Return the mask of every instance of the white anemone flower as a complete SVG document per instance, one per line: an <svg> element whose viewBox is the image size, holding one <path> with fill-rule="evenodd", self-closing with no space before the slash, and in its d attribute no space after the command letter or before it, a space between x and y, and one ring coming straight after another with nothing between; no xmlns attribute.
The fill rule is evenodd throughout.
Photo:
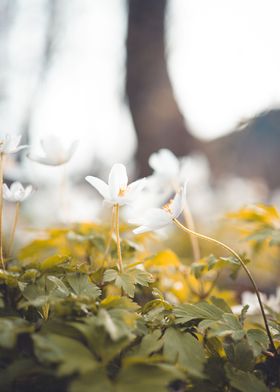
<svg viewBox="0 0 280 392"><path fill-rule="evenodd" d="M10 188L5 184L3 184L3 197L6 201L18 203L22 202L27 199L30 195L32 193L33 189L32 185L28 185L25 189L23 186L20 182L15 182L11 184Z"/></svg>
<svg viewBox="0 0 280 392"><path fill-rule="evenodd" d="M0 136L0 154L10 154L15 153L23 149L29 147L26 145L20 145L21 137L23 136L19 135L8 135L8 134L3 137L2 139Z"/></svg>
<svg viewBox="0 0 280 392"><path fill-rule="evenodd" d="M50 135L41 140L41 146L43 151L43 155L39 155L32 153L28 154L29 159L42 164L50 166L57 166L62 165L68 162L72 157L77 148L78 142L77 140L73 141L68 147L65 147L57 136L53 135Z"/></svg>
<svg viewBox="0 0 280 392"><path fill-rule="evenodd" d="M180 164L178 159L170 150L166 149L161 149L157 152L152 154L149 159L149 164L156 174L158 174L166 178L178 178L180 170Z"/></svg>
<svg viewBox="0 0 280 392"><path fill-rule="evenodd" d="M183 210L184 205L184 201L186 194L186 183L176 194L174 198L161 208L152 208L148 210L144 213L142 217L137 220L130 220L130 223L141 225L132 231L136 234L141 234L145 232L157 230L163 228L171 223L175 219L179 217Z"/></svg>
<svg viewBox="0 0 280 392"><path fill-rule="evenodd" d="M113 205L117 205L121 206L126 205L131 205L139 196L141 192L145 186L146 180L145 178L138 180L128 185L128 178L126 169L123 164L118 163L114 164L109 174L108 184L96 177L91 176L87 176L85 179L101 194L106 202Z"/></svg>

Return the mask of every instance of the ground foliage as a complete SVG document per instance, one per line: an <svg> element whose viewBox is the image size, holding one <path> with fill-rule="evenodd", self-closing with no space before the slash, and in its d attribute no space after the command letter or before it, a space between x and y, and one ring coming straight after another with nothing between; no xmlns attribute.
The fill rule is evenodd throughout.
<svg viewBox="0 0 280 392"><path fill-rule="evenodd" d="M220 271L225 268L230 269L232 277L236 278L240 265L233 257L209 255L188 267L182 264L176 255L168 249L152 254L148 244L158 240L150 235L130 236L131 228L122 226L122 251L124 259L124 269L120 272L116 266L117 251L114 237L110 243L109 229L99 225L84 223L66 228L54 228L43 231L35 240L20 250L17 257L8 259L6 271L0 271L0 355L1 391L104 392L162 392L166 391L219 392L280 392L280 360L269 352L268 340L261 322L253 324L246 315L247 305L238 316L232 312L229 293L218 289L216 284ZM237 221L250 223L251 227L246 236L254 249L267 241L272 246L279 246L279 230L274 223L280 217L273 207L258 206L244 209L230 216ZM280 313L267 309L276 347L280 339Z"/></svg>

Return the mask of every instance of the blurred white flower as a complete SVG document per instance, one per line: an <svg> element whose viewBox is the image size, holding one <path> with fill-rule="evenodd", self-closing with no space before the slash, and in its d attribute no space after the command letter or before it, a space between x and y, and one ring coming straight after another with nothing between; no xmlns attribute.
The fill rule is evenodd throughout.
<svg viewBox="0 0 280 392"><path fill-rule="evenodd" d="M3 197L6 201L13 202L22 202L27 199L30 195L32 193L33 189L32 185L28 185L25 189L23 186L20 182L14 182L10 187L10 188L5 184L3 184Z"/></svg>
<svg viewBox="0 0 280 392"><path fill-rule="evenodd" d="M41 140L41 146L44 154L43 156L32 153L28 154L29 159L42 164L52 166L58 166L67 163L71 158L76 150L78 144L77 140L73 141L68 147L65 147L60 139L54 135L50 135Z"/></svg>
<svg viewBox="0 0 280 392"><path fill-rule="evenodd" d="M180 164L178 159L170 150L166 149L161 149L157 152L152 154L149 159L149 164L156 174L158 174L167 179L178 179L179 172L180 168Z"/></svg>
<svg viewBox="0 0 280 392"><path fill-rule="evenodd" d="M113 165L109 175L108 184L96 177L91 176L87 176L85 179L103 196L104 200L110 204L115 205L123 206L124 205L131 205L139 196L144 187L146 182L145 178L138 180L128 185L128 180L127 173L126 169L124 165L119 163Z"/></svg>
<svg viewBox="0 0 280 392"><path fill-rule="evenodd" d="M10 154L15 153L23 149L29 147L26 145L20 145L21 137L21 135L5 135L4 138L0 138L0 154Z"/></svg>
<svg viewBox="0 0 280 392"><path fill-rule="evenodd" d="M239 314L245 305L249 305L248 312L246 312L250 315L256 315L260 314L260 309L256 294L248 291L246 291L242 293L241 298L241 304L239 305L233 306L232 309L234 313ZM280 287L278 287L274 296L273 294L269 296L263 293L260 293L261 299L264 305L268 306L270 308L274 311L276 312L280 312Z"/></svg>
<svg viewBox="0 0 280 392"><path fill-rule="evenodd" d="M169 188L169 192L178 190L179 187L184 184L187 179L193 185L208 182L209 176L209 166L206 158L202 155L196 155L185 157L177 158L172 151L165 149L160 149L159 151L152 154L149 159L149 165L154 171L151 181L162 183L162 187Z"/></svg>
<svg viewBox="0 0 280 392"><path fill-rule="evenodd" d="M144 212L143 216L137 219L130 220L130 223L140 225L140 226L132 231L136 234L144 233L148 231L152 231L160 229L166 226L179 217L183 210L184 204L184 200L186 196L186 185L176 193L174 198L169 201L166 205L161 208L152 208Z"/></svg>

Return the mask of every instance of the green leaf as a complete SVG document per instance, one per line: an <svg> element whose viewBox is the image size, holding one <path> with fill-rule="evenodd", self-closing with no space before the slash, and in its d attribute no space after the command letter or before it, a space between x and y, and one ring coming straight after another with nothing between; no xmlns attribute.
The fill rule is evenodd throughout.
<svg viewBox="0 0 280 392"><path fill-rule="evenodd" d="M101 295L101 291L95 284L91 282L89 278L86 274L76 273L70 273L72 274L67 274L67 281L74 292L74 294L78 296L79 297L88 297L92 299L96 299L97 298Z"/></svg>
<svg viewBox="0 0 280 392"><path fill-rule="evenodd" d="M242 371L234 368L228 364L226 364L226 374L230 382L230 385L234 388L241 392L269 392L269 390L266 386L263 381L259 379L252 373Z"/></svg>
<svg viewBox="0 0 280 392"><path fill-rule="evenodd" d="M58 371L59 375L63 376L78 372L82 374L95 369L97 365L96 359L88 349L79 341L59 335L51 334L42 335L33 333L32 338L34 342L35 353L40 362L47 364L58 364Z"/></svg>
<svg viewBox="0 0 280 392"><path fill-rule="evenodd" d="M197 262L193 262L191 266L191 273L196 277L194 278L199 279L202 275L202 274L205 270L206 269L206 265L203 263Z"/></svg>
<svg viewBox="0 0 280 392"><path fill-rule="evenodd" d="M230 357L229 359L234 367L243 371L252 371L254 368L255 363L254 359L254 355L252 350L248 343L245 339L242 340L233 344L232 345L232 350L228 352L230 352Z"/></svg>
<svg viewBox="0 0 280 392"><path fill-rule="evenodd" d="M121 369L120 373L117 378L116 383L116 392L168 392L168 386L173 380L181 379L185 376L174 367L169 365L153 364L135 363Z"/></svg>
<svg viewBox="0 0 280 392"><path fill-rule="evenodd" d="M245 332L237 316L233 314L226 313L222 315L221 320L217 320L211 323L205 323L203 320L199 325L199 327L204 329L209 327L208 334L209 337L221 337L230 336L237 341L243 338L245 334Z"/></svg>
<svg viewBox="0 0 280 392"><path fill-rule="evenodd" d="M68 256L58 255L53 255L43 260L40 264L40 269L42 270L46 270L51 269L57 266L58 265L60 265L69 261L69 257Z"/></svg>
<svg viewBox="0 0 280 392"><path fill-rule="evenodd" d="M29 333L33 331L33 327L26 322L25 320L18 318L0 318L0 347L8 349L12 349L16 344L18 336L22 333Z"/></svg>
<svg viewBox="0 0 280 392"><path fill-rule="evenodd" d="M135 290L135 286L133 277L130 274L126 273L119 273L116 278L115 282L116 286L124 290L125 293L130 297L134 297Z"/></svg>
<svg viewBox="0 0 280 392"><path fill-rule="evenodd" d="M131 271L129 271L132 276L134 279L134 283L139 285L148 287L150 283L154 282L154 280L153 276L149 273L145 271L136 268Z"/></svg>
<svg viewBox="0 0 280 392"><path fill-rule="evenodd" d="M104 279L103 277L104 282L108 282L115 281L118 275L118 271L114 269L107 269L104 273Z"/></svg>
<svg viewBox="0 0 280 392"><path fill-rule="evenodd" d="M184 333L180 331L173 328L168 328L164 335L164 348L163 350L164 356L168 361L173 363L177 363L183 368L188 371L189 374L195 377L204 378L203 371L204 364L206 360L204 352L203 347L199 341L193 336L189 333Z"/></svg>
<svg viewBox="0 0 280 392"><path fill-rule="evenodd" d="M267 350L269 344L269 340L265 332L259 329L251 329L247 331L247 336L249 344L251 347L256 357L262 353L260 352Z"/></svg>
<svg viewBox="0 0 280 392"><path fill-rule="evenodd" d="M163 345L163 341L162 334L161 330L156 330L151 333L144 336L142 340L138 350L137 351L137 355L142 356L148 356L153 353L157 352L161 349Z"/></svg>
<svg viewBox="0 0 280 392"><path fill-rule="evenodd" d="M198 319L205 320L203 319L210 320L217 320L221 319L222 315L223 315L224 311L214 304L210 304L206 302L201 302L197 304L188 304L180 305L174 308L174 314L176 318L176 323L179 324L186 323L192 320Z"/></svg>
<svg viewBox="0 0 280 392"><path fill-rule="evenodd" d="M70 392L111 392L116 391L112 384L108 378L106 373L106 369L98 366L98 368L90 372L85 373L77 379L74 380L70 385Z"/></svg>
<svg viewBox="0 0 280 392"><path fill-rule="evenodd" d="M62 280L54 276L49 275L47 278L49 280L55 284L57 288L63 295L67 296L69 295L69 291L68 289L62 281Z"/></svg>

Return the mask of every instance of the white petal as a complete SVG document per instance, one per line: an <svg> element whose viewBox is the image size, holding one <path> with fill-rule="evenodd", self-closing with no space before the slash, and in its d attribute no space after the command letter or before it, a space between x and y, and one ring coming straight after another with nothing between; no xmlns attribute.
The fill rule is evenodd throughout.
<svg viewBox="0 0 280 392"><path fill-rule="evenodd" d="M140 196L138 195L142 192L146 185L146 178L143 178L132 183L128 186L127 191L124 196L125 199L130 203L132 202Z"/></svg>
<svg viewBox="0 0 280 392"><path fill-rule="evenodd" d="M33 189L32 185L30 185L26 187L25 190L24 196L22 200L22 201L27 199L30 195L32 193Z"/></svg>
<svg viewBox="0 0 280 392"><path fill-rule="evenodd" d="M6 200L10 200L10 199L12 195L10 190L6 184L4 182L3 187L3 198Z"/></svg>
<svg viewBox="0 0 280 392"><path fill-rule="evenodd" d="M15 193L24 191L23 185L19 182L17 181L13 183L12 183L10 187L10 190L12 194L16 194Z"/></svg>
<svg viewBox="0 0 280 392"><path fill-rule="evenodd" d="M57 136L53 135L49 135L42 139L40 140L42 148L46 155L54 158L54 157L61 156L61 151L62 153L63 149L60 139Z"/></svg>
<svg viewBox="0 0 280 392"><path fill-rule="evenodd" d="M170 207L172 218L178 218L181 213L182 213L186 196L186 183L185 183L183 188L181 188L179 192L177 192L173 200L170 205Z"/></svg>
<svg viewBox="0 0 280 392"><path fill-rule="evenodd" d="M137 223L141 225L141 233L143 229L144 231L143 225L145 227L145 231L150 231L159 229L164 227L169 224L172 220L172 218L171 214L170 214L164 210L159 208L152 208L145 212L144 215L137 220L130 220L130 223L138 224Z"/></svg>
<svg viewBox="0 0 280 392"><path fill-rule="evenodd" d="M95 188L105 199L109 199L109 187L105 182L100 179L96 177L90 176L88 176L85 178L87 182Z"/></svg>
<svg viewBox="0 0 280 392"><path fill-rule="evenodd" d="M66 162L56 159L55 159L52 157L45 157L30 153L31 154L27 154L27 157L31 160L38 163L50 166L58 166Z"/></svg>
<svg viewBox="0 0 280 392"><path fill-rule="evenodd" d="M126 169L124 165L117 163L119 164L114 164L110 172L108 181L111 198L113 199L117 197L119 193L120 189L128 187L127 186L128 180L127 173Z"/></svg>
<svg viewBox="0 0 280 392"><path fill-rule="evenodd" d="M79 142L80 141L77 140L73 141L68 149L66 156L67 156L67 160L70 160L73 155L75 152L78 146Z"/></svg>
<svg viewBox="0 0 280 392"><path fill-rule="evenodd" d="M162 149L157 152L158 153L154 153L150 156L149 160L149 164L151 167L155 172L164 176L173 177L177 176L179 172L179 162L176 156L170 150L166 149Z"/></svg>
<svg viewBox="0 0 280 392"><path fill-rule="evenodd" d="M151 231L152 230L148 227L143 225L133 230L134 235L135 234L140 234Z"/></svg>

